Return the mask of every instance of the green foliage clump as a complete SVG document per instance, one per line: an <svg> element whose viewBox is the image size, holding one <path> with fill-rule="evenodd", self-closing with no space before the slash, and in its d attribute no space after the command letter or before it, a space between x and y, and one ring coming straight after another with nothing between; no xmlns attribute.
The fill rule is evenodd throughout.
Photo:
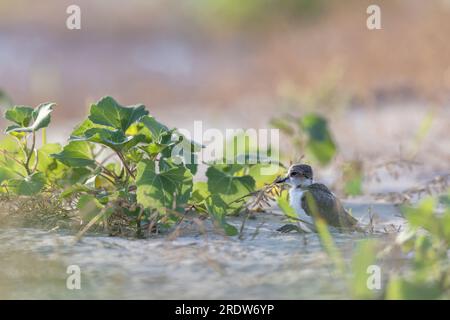
<svg viewBox="0 0 450 320"><path fill-rule="evenodd" d="M140 236L145 228L168 229L180 221L186 212L193 209L197 214L208 216L228 235L237 235L237 229L226 221L226 215L240 212L244 208L246 195L254 191L263 177L258 182L248 173L262 164L258 162L251 164L209 165L206 174L208 182L193 181L197 170L197 164L193 162L202 147L187 139L175 129L170 129L150 115L144 105L123 106L110 97L105 97L90 106L89 116L73 130L65 147L55 143L47 143L43 129L49 126L54 103L42 104L35 108L24 106L13 106L5 112L5 118L13 123L5 131L8 136L0 142L0 174L1 192L10 195L31 197L45 193L56 194L69 205L74 205L87 223L81 233L96 224L111 225L119 219ZM37 138L38 132L42 134L43 144L38 148Z"/></svg>
<svg viewBox="0 0 450 320"><path fill-rule="evenodd" d="M271 119L271 125L279 130L289 138L295 150L300 150L306 154L310 158L317 163L324 166L330 163L333 159L337 152L337 147L328 126L327 121L325 118L315 113L308 113L301 117L297 117L290 115Z"/></svg>
<svg viewBox="0 0 450 320"><path fill-rule="evenodd" d="M371 299L375 298L396 299L448 299L450 295L450 266L449 262L450 244L450 207L446 203L439 204L436 199L429 197L424 199L416 206L406 206L402 208L409 227L398 235L394 244L386 246L376 240L366 240L362 242L353 257L353 277L352 288L354 297L359 298ZM383 285L379 290L369 290L367 286L368 273L367 269L371 264L380 266ZM390 261L398 261L395 270L388 272L386 264Z"/></svg>

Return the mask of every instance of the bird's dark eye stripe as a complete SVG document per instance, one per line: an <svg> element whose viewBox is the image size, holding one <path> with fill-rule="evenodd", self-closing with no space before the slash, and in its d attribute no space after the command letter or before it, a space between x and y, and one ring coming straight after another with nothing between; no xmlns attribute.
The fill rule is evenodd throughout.
<svg viewBox="0 0 450 320"><path fill-rule="evenodd" d="M304 177L306 178L309 176L305 173L293 172L289 175L292 176L297 176L299 175Z"/></svg>

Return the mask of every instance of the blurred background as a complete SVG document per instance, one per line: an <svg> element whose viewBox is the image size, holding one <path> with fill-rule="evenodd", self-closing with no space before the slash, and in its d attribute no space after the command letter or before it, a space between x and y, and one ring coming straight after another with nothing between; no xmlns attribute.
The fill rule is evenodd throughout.
<svg viewBox="0 0 450 320"><path fill-rule="evenodd" d="M194 120L203 120L206 127L227 128L267 128L270 119L284 113L300 115L311 109L326 115L344 157L353 158L366 155L374 160L386 155L395 156L414 143L420 130L427 130L421 142L422 162L433 164L437 170L448 169L450 149L449 129L450 57L450 1L392 0L388 1L276 0L131 0L126 2L117 0L48 0L44 2L25 0L0 0L0 88L14 103L34 106L47 100L58 104L52 129L53 139L62 141L86 113L89 104L106 95L113 95L122 105L144 103L157 118L171 126L191 128ZM367 30L367 7L374 2L381 7L382 30ZM66 29L67 6L75 4L81 7L81 30Z"/></svg>

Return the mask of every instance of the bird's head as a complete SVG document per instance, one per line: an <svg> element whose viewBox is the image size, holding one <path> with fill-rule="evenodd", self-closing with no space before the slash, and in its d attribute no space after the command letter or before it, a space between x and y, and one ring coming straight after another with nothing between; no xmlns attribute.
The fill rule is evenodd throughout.
<svg viewBox="0 0 450 320"><path fill-rule="evenodd" d="M288 173L286 177L277 179L275 183L287 183L294 187L305 188L313 183L313 174L311 166L304 164L294 164L289 168Z"/></svg>

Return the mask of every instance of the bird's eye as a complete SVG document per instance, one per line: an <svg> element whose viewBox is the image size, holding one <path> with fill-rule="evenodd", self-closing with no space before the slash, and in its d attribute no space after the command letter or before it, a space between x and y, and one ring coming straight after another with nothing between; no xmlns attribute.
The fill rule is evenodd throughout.
<svg viewBox="0 0 450 320"><path fill-rule="evenodd" d="M291 176L297 176L298 173L297 172L293 172L292 171Z"/></svg>

